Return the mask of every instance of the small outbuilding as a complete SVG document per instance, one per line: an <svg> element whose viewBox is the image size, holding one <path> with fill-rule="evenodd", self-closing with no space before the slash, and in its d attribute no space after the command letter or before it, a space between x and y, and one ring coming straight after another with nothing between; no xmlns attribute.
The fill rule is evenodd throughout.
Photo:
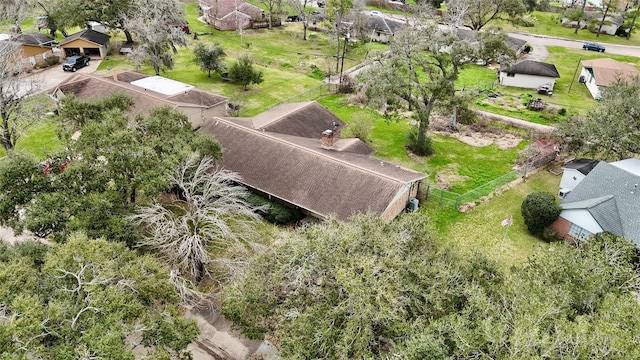
<svg viewBox="0 0 640 360"><path fill-rule="evenodd" d="M107 55L109 50L109 44L110 36L104 33L90 29L86 29L68 36L58 45L62 49L64 58L71 56L80 54L94 58L104 59Z"/></svg>
<svg viewBox="0 0 640 360"><path fill-rule="evenodd" d="M555 65L531 60L524 60L510 67L502 67L499 74L500 85L533 89L537 89L543 86L547 86L551 91L555 84L555 80L560 77Z"/></svg>

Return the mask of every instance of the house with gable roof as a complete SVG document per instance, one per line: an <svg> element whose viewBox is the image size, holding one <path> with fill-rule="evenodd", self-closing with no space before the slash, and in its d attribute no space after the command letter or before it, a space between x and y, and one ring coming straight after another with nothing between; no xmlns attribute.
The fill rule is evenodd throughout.
<svg viewBox="0 0 640 360"><path fill-rule="evenodd" d="M589 238L591 235L606 231L625 238L640 248L640 159L627 159L610 163L600 161L573 189L560 203L562 210L559 218L550 226L556 233L560 237L570 241L576 241Z"/></svg>
<svg viewBox="0 0 640 360"><path fill-rule="evenodd" d="M582 67L579 79L579 83L584 83L594 99L599 99L602 88L612 85L619 80L630 81L634 81L640 74L634 65L624 63L608 58L599 58L601 59L585 60L581 61Z"/></svg>
<svg viewBox="0 0 640 360"><path fill-rule="evenodd" d="M315 101L281 105L253 118L217 118L198 130L214 136L224 149L220 166L241 174L243 184L255 192L298 209L309 215L319 218L334 216L347 221L352 215L360 213L373 213L387 220L391 220L404 211L417 195L419 184L427 175L372 157L374 149L358 139L341 139L338 134L345 123Z"/></svg>
<svg viewBox="0 0 640 360"><path fill-rule="evenodd" d="M41 66L46 63L47 58L54 56L53 52L53 48L56 43L54 39L38 32L31 33L27 33L19 34L4 41L12 41L19 44L22 52L22 68L29 69L37 65Z"/></svg>
<svg viewBox="0 0 640 360"><path fill-rule="evenodd" d="M76 73L58 85L50 94L51 98L56 102L72 93L76 98L83 100L99 99L118 92L126 94L134 100L134 105L130 110L131 115L148 115L153 108L164 106L168 106L181 112L186 115L194 128L201 126L216 116L223 116L227 115L228 98L202 91L190 85L158 76L151 76L133 71L128 71L110 76L104 77L81 73Z"/></svg>
<svg viewBox="0 0 640 360"><path fill-rule="evenodd" d="M204 20L218 30L231 30L252 28L254 21L264 19L264 14L262 9L243 0L200 0L199 4Z"/></svg>
<svg viewBox="0 0 640 360"><path fill-rule="evenodd" d="M104 33L90 29L85 29L70 35L60 42L59 46L62 50L65 57L82 54L86 56L103 59L107 56L110 46L110 36Z"/></svg>
<svg viewBox="0 0 640 360"><path fill-rule="evenodd" d="M562 177L560 183L560 189L558 193L558 197L563 198L571 192L576 185L582 181L599 162L598 160L580 158L578 159L573 159L562 166Z"/></svg>
<svg viewBox="0 0 640 360"><path fill-rule="evenodd" d="M371 41L374 41L384 43L388 43L394 35L397 32L407 26L405 22L396 20L382 16L368 16L368 28L370 32L371 32L369 36Z"/></svg>
<svg viewBox="0 0 640 360"><path fill-rule="evenodd" d="M560 77L555 65L531 60L524 60L510 67L502 67L499 74L500 85L524 88L535 89L545 85L549 87L549 89L553 89L556 79Z"/></svg>

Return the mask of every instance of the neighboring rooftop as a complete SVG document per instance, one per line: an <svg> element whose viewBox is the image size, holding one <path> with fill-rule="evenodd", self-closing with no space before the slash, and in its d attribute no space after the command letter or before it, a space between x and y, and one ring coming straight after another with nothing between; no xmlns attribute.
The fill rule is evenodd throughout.
<svg viewBox="0 0 640 360"><path fill-rule="evenodd" d="M91 42L95 44L102 45L109 43L110 36L106 34L90 29L85 29L69 36L62 40L59 44L61 46L78 39L82 39Z"/></svg>
<svg viewBox="0 0 640 360"><path fill-rule="evenodd" d="M25 33L15 36L12 40L25 45L41 47L51 47L55 43L54 39L43 34L35 32L31 33Z"/></svg>
<svg viewBox="0 0 640 360"><path fill-rule="evenodd" d="M586 68L591 70L597 86L608 86L616 82L618 78L625 80L632 80L640 74L636 68L632 65L624 63L608 58L602 58L598 59L581 61L582 65Z"/></svg>
<svg viewBox="0 0 640 360"><path fill-rule="evenodd" d="M145 90L149 90L154 91L161 94L169 96L174 95L194 89L195 87L191 85L187 84L174 80L159 76L149 76L133 81L131 81L130 84L141 88Z"/></svg>
<svg viewBox="0 0 640 360"><path fill-rule="evenodd" d="M593 217L600 227L604 230L623 237L640 247L640 176L625 170L618 165L601 162L559 203L563 209L586 209ZM622 162L623 167L634 169L640 168L640 159L629 159Z"/></svg>
<svg viewBox="0 0 640 360"><path fill-rule="evenodd" d="M509 73L520 74L533 75L559 78L560 76L555 66L556 65L530 60L525 60L520 62L519 62L509 68L502 67L501 71Z"/></svg>
<svg viewBox="0 0 640 360"><path fill-rule="evenodd" d="M574 169L578 171L584 175L586 175L600 162L597 160L581 158L573 160L562 166L563 168L570 169Z"/></svg>
<svg viewBox="0 0 640 360"><path fill-rule="evenodd" d="M203 108L208 108L227 101L227 98L192 88L183 92L171 96L158 92L140 87L124 81L118 81L121 77L127 80L133 79L139 77L144 79L144 76L138 76L132 72L126 72L124 76L116 75L117 81L112 79L112 77L102 77L81 73L76 73L58 85L58 86L53 92L53 96L58 92L65 94L73 93L76 97L82 100L87 100L105 97L116 92L122 92L133 98L134 102L134 106L131 112L135 115L139 114L148 115L151 109L165 105L173 107L184 106Z"/></svg>

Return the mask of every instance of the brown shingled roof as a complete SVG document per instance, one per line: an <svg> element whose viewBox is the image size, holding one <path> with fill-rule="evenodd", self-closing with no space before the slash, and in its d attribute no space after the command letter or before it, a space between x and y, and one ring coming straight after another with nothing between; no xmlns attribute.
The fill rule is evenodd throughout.
<svg viewBox="0 0 640 360"><path fill-rule="evenodd" d="M169 97L165 95L149 90L144 89L126 82L120 81L113 81L111 77L100 77L82 73L76 73L58 85L57 89L65 93L73 93L78 99L85 100L101 98L117 92L122 92L131 97L134 101L134 105L131 111L134 115L148 115L151 109L158 107L167 105L173 107L186 104L198 107L209 107L218 104L226 99L218 95L210 94L194 89L187 92ZM130 73L124 76L126 78L135 78L136 76ZM120 73L117 78L120 79Z"/></svg>
<svg viewBox="0 0 640 360"><path fill-rule="evenodd" d="M311 138L318 138L323 131L329 129L333 129L334 122L337 124L339 129L343 129L347 124L315 101L307 101L309 102L292 103L280 105L258 115L253 118L253 128L265 131L304 137Z"/></svg>
<svg viewBox="0 0 640 360"><path fill-rule="evenodd" d="M319 137L314 145L306 145L292 142L292 136L259 131L242 126L220 118L213 121L198 130L213 135L223 147L224 154L221 164L224 168L240 173L245 185L284 200L289 203L324 217L334 214L344 220L357 213L370 212L380 214L384 212L398 193L410 183L423 179L427 176L362 154L321 149ZM304 142L311 139L297 138Z"/></svg>
<svg viewBox="0 0 640 360"><path fill-rule="evenodd" d="M608 86L614 83L619 78L623 80L631 80L640 74L636 68L632 65L624 63L608 58L600 58L602 59L586 60L580 61L585 68L592 70L596 85L601 86Z"/></svg>

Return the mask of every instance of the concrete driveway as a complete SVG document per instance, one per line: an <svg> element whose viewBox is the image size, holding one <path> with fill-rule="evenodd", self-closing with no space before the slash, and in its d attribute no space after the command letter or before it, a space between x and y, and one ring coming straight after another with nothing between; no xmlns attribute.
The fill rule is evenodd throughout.
<svg viewBox="0 0 640 360"><path fill-rule="evenodd" d="M60 83L74 74L74 72L67 72L62 70L62 63L48 68L34 70L32 73L20 75L21 88L26 92L33 83L37 88L36 93L45 92L55 88ZM89 65L76 71L79 73L93 73L97 68L101 61L100 59L91 59Z"/></svg>

